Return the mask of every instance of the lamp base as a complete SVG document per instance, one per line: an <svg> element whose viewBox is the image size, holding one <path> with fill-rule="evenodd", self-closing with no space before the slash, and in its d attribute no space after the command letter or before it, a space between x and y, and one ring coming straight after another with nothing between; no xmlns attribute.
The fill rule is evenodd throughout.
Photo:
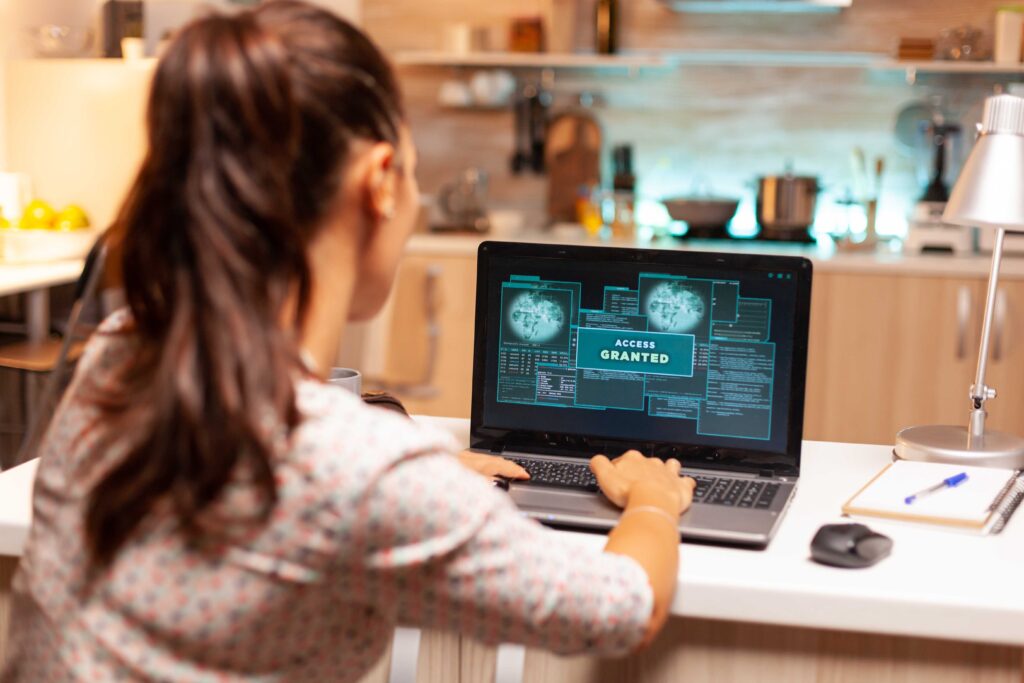
<svg viewBox="0 0 1024 683"><path fill-rule="evenodd" d="M941 425L914 426L902 430L896 435L895 456L901 459L986 467L995 467L1013 469L1024 469L1024 439L1014 435L993 431L986 431L982 439L968 443L968 430L962 426Z"/></svg>

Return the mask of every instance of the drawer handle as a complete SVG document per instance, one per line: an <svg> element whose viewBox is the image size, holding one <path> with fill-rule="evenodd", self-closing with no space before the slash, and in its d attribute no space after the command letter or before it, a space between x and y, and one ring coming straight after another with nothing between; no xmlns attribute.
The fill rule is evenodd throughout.
<svg viewBox="0 0 1024 683"><path fill-rule="evenodd" d="M961 285L958 290L957 295L957 322L956 355L956 360L964 360L966 357L966 341L972 305L972 299L969 286Z"/></svg>

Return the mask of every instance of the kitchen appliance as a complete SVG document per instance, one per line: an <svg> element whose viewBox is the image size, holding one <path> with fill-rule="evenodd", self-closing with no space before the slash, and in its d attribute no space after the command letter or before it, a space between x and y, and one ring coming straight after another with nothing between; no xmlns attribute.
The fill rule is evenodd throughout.
<svg viewBox="0 0 1024 683"><path fill-rule="evenodd" d="M684 238L730 238L726 228L738 209L739 200L733 199L705 197L694 198L670 198L662 201L672 220L685 222L689 228L686 234L677 236Z"/></svg>
<svg viewBox="0 0 1024 683"><path fill-rule="evenodd" d="M949 196L949 190L945 179L947 162L953 137L961 131L960 125L934 122L927 126L933 155L933 168L930 179L920 199L915 205L904 246L905 250L912 253L928 251L944 251L956 253L970 253L974 251L973 230L968 226L948 224L942 219Z"/></svg>
<svg viewBox="0 0 1024 683"><path fill-rule="evenodd" d="M431 227L436 231L456 231L485 232L490 228L486 206L487 186L487 176L485 172L477 168L470 167L462 171L454 181L442 187L438 199L443 221Z"/></svg>
<svg viewBox="0 0 1024 683"><path fill-rule="evenodd" d="M547 117L552 95L538 83L528 82L518 91L514 107L514 150L511 162L512 173L517 175L528 169L538 174L545 172L544 157Z"/></svg>
<svg viewBox="0 0 1024 683"><path fill-rule="evenodd" d="M759 177L757 185L756 214L757 223L762 228L758 238L763 240L801 242L814 242L809 228L814 224L817 197L821 188L817 176L797 176L788 171L783 175L768 175Z"/></svg>

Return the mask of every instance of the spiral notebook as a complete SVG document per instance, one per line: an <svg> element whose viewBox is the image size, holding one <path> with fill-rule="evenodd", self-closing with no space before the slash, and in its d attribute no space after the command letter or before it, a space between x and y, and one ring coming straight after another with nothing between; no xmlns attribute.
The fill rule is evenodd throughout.
<svg viewBox="0 0 1024 683"><path fill-rule="evenodd" d="M928 524L987 534L999 533L1024 499L1024 477L1018 470L962 466L901 460L888 465L846 502L842 509L844 514L853 517L873 517ZM942 489L907 504L905 498L960 473L967 473L966 481L955 487Z"/></svg>

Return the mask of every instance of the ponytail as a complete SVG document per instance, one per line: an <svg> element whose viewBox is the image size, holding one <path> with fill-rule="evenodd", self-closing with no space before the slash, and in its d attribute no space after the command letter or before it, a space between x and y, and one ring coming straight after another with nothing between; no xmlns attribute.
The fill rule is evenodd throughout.
<svg viewBox="0 0 1024 683"><path fill-rule="evenodd" d="M295 340L308 304L311 277L305 253L334 193L353 138L396 139L401 113L394 78L384 58L359 31L325 11L297 2L275 2L232 16L211 15L184 28L169 47L155 74L148 109L149 152L116 222L122 239L124 284L139 349L114 390L106 391L101 403L131 441L126 453L92 490L86 515L86 532L95 565L107 566L157 502L166 499L189 539L262 524L277 501L273 464L275 448L299 422L293 386L301 369ZM216 504L233 482L252 489L254 504L245 509L232 508L229 521ZM283 327L291 300L298 302L292 329Z"/></svg>

